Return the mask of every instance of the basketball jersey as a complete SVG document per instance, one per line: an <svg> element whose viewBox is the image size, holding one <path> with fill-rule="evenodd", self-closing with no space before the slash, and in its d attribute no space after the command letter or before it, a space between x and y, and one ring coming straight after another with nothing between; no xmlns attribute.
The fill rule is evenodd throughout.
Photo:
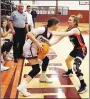
<svg viewBox="0 0 90 99"><path fill-rule="evenodd" d="M49 39L50 41L50 39L52 36L52 34L49 34L48 36L47 30L48 32L48 28L46 26L45 28L45 32L42 34L37 35L36 39L40 42L47 42Z"/></svg>
<svg viewBox="0 0 90 99"><path fill-rule="evenodd" d="M52 34L48 33L48 29L45 25L44 27L45 29L44 33L42 33L38 34L35 38L40 42L48 42L52 36ZM30 43L28 44L33 44L33 43L29 38L26 42Z"/></svg>
<svg viewBox="0 0 90 99"><path fill-rule="evenodd" d="M72 43L75 49L81 48L86 45L85 44L85 43L82 35L80 32L80 35L75 34L70 36L69 37L70 42ZM69 31L69 30L70 29L66 30ZM79 29L79 31L80 31L80 30Z"/></svg>

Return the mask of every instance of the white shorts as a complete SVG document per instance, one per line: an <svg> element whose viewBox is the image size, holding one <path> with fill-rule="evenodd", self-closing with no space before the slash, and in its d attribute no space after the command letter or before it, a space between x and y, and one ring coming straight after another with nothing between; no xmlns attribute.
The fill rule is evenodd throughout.
<svg viewBox="0 0 90 99"><path fill-rule="evenodd" d="M24 45L23 50L23 56L27 59L33 59L38 57L37 52L37 48L38 47L34 46L28 42L27 41Z"/></svg>

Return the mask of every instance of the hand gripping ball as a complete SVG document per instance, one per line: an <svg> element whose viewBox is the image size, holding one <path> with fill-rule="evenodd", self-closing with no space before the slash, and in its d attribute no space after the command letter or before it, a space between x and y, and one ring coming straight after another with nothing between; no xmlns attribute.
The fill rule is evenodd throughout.
<svg viewBox="0 0 90 99"><path fill-rule="evenodd" d="M43 45L44 49L42 51L38 52L38 58L40 59L44 59L44 57L48 54L49 50L49 45L47 43L43 42L40 43Z"/></svg>

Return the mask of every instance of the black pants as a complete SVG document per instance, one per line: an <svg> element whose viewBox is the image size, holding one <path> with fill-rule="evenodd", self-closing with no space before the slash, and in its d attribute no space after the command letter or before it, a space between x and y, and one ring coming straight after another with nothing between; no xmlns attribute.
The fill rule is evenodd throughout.
<svg viewBox="0 0 90 99"><path fill-rule="evenodd" d="M26 35L26 31L25 28L18 28L14 27L15 33L15 35L13 37L13 49L14 59L20 58L22 56L23 50L23 46L25 42Z"/></svg>
<svg viewBox="0 0 90 99"><path fill-rule="evenodd" d="M35 27L35 20L37 19L33 18L33 19L34 29Z"/></svg>

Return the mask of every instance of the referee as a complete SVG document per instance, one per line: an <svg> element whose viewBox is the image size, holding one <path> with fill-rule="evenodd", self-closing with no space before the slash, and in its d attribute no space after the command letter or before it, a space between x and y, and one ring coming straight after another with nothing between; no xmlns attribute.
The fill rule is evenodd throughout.
<svg viewBox="0 0 90 99"><path fill-rule="evenodd" d="M26 17L25 11L24 13L23 11L24 7L23 4L19 3L21 4L18 4L17 9L17 11L12 12L11 16L10 17L10 22L9 20L10 27L12 31L13 37L13 47L14 61L16 64L18 62L17 59L22 58L23 48L23 44L24 46L26 36L26 32L28 32L27 15Z"/></svg>

